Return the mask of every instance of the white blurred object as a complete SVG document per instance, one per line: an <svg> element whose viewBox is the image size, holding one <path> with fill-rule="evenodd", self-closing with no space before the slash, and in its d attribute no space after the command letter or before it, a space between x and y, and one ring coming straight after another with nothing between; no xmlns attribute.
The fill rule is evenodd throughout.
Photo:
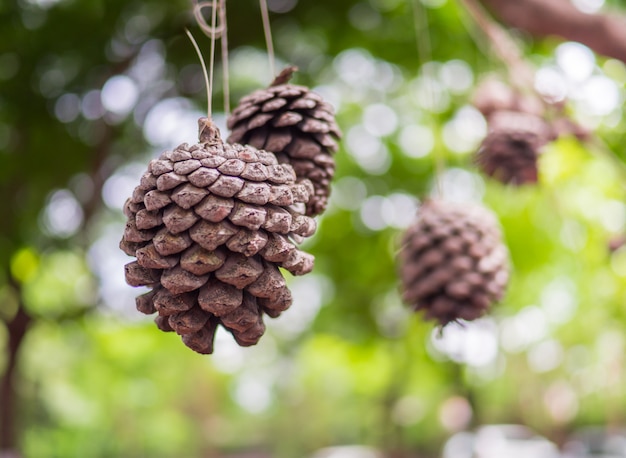
<svg viewBox="0 0 626 458"><path fill-rule="evenodd" d="M536 435L533 431L523 425L487 425L479 428L475 433L461 432L454 435L444 445L442 458L559 458L561 455L556 445L544 437Z"/></svg>
<svg viewBox="0 0 626 458"><path fill-rule="evenodd" d="M545 438L537 435L532 431L526 427L521 425L492 425L479 428L476 435L475 458L527 458L531 457L536 458L558 458L560 454L556 445Z"/></svg>
<svg viewBox="0 0 626 458"><path fill-rule="evenodd" d="M473 450L476 438L474 433L466 432L459 432L450 437L446 442L442 454L442 458L473 458Z"/></svg>
<svg viewBox="0 0 626 458"><path fill-rule="evenodd" d="M563 458L626 458L626 430L610 431L603 427L587 427L575 432L564 445L564 451Z"/></svg>
<svg viewBox="0 0 626 458"><path fill-rule="evenodd" d="M379 451L373 448L365 446L335 446L337 447L332 447L321 449L315 452L310 458L383 458L383 454Z"/></svg>
<svg viewBox="0 0 626 458"><path fill-rule="evenodd" d="M435 349L454 361L474 367L484 367L494 363L498 355L497 326L491 318L483 318L470 322L462 321L449 324L441 330L434 329L431 335L431 341Z"/></svg>

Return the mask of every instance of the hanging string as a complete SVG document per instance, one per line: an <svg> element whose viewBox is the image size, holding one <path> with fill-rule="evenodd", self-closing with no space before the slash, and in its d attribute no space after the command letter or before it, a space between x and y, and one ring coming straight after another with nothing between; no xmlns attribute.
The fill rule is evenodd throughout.
<svg viewBox="0 0 626 458"><path fill-rule="evenodd" d="M425 9L421 4L421 0L410 0L412 5L414 17L414 24L416 36L418 59L421 65L422 75L431 110L435 109L436 102L434 85L435 77L432 71L433 67L431 62L432 56L432 50L430 38L430 32ZM442 149L438 147L435 141L433 157L435 172L436 189L439 197L443 197L442 178L445 168L445 157ZM432 113L429 118L430 128L434 138L437 128L436 121ZM429 62L432 65L424 65Z"/></svg>
<svg viewBox="0 0 626 458"><path fill-rule="evenodd" d="M230 114L230 92L229 69L228 44L228 27L227 23L226 0L220 0L220 9L219 13L220 17L220 26L222 30L221 39L221 52L223 76L223 86L224 108L225 115L228 117Z"/></svg>
<svg viewBox="0 0 626 458"><path fill-rule="evenodd" d="M216 39L216 35L212 33L211 40L210 54L209 71L209 76L211 87L211 94L213 90L214 72L215 50ZM217 20L217 0L213 0L212 5L212 20L211 27L212 25L212 30L216 30ZM211 118L212 110L211 112L211 105L209 108L209 118ZM210 100L213 98L211 96Z"/></svg>
<svg viewBox="0 0 626 458"><path fill-rule="evenodd" d="M207 116L210 120L211 116L211 88L209 78L204 59L202 55L198 45L196 41L188 29L184 29L187 35L192 43L200 61L204 77L205 82L205 86L207 90Z"/></svg>
<svg viewBox="0 0 626 458"><path fill-rule="evenodd" d="M205 77L207 83L208 103L207 118L212 119L212 99L214 75L215 47L215 43L217 38L223 34L223 25L222 23L218 29L217 24L217 16L218 5L217 0L212 0L212 2L208 2L208 1L196 3L193 10L194 16L199 26L207 36L209 36L211 40L209 68L208 77ZM202 14L202 9L206 7L211 7L211 26L207 25L203 15ZM194 45L196 50L199 54L199 49L194 39ZM203 65L203 69L205 69L204 64Z"/></svg>
<svg viewBox="0 0 626 458"><path fill-rule="evenodd" d="M522 90L530 89L531 93L534 91L534 69L523 59L521 51L511 36L498 24L493 20L479 3L473 0L461 0L461 2L479 28L489 40L489 45L506 66L512 83Z"/></svg>
<svg viewBox="0 0 626 458"><path fill-rule="evenodd" d="M214 2L211 0L207 0L200 2L196 2L194 5L193 13L196 21L198 25L205 34L207 36L210 38L214 37L218 38L222 36L223 31L224 27L224 23L220 22L219 26L212 26L207 23L201 11L205 8L210 8L214 11L213 6Z"/></svg>
<svg viewBox="0 0 626 458"><path fill-rule="evenodd" d="M260 0L260 6L262 17L264 31L271 75L272 80L276 74L275 67L275 57L273 45L272 35L270 22L269 17L269 13L267 4L267 0Z"/></svg>

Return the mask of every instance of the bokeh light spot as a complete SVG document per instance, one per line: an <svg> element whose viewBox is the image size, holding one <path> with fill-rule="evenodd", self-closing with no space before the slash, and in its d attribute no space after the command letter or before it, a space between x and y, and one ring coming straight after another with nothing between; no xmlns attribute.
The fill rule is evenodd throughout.
<svg viewBox="0 0 626 458"><path fill-rule="evenodd" d="M102 105L101 96L99 90L91 90L84 95L82 100L81 107L83 115L86 119L91 120L95 120L101 118L105 113L104 107Z"/></svg>
<svg viewBox="0 0 626 458"><path fill-rule="evenodd" d="M398 128L398 118L394 110L388 106L383 104L374 104L366 107L363 116L363 124L366 130L373 135L380 137L392 134Z"/></svg>
<svg viewBox="0 0 626 458"><path fill-rule="evenodd" d="M435 329L431 334L431 341L435 349L444 354L454 361L464 363L470 366L477 367L486 366L493 363L496 359L498 354L497 331L495 324L491 319L481 319L471 322L455 323L451 323L444 327L441 331Z"/></svg>
<svg viewBox="0 0 626 458"><path fill-rule="evenodd" d="M273 12L283 14L288 12L292 10L297 6L298 0L268 0L268 9Z"/></svg>
<svg viewBox="0 0 626 458"><path fill-rule="evenodd" d="M551 339L551 340L544 341L532 346L528 351L527 355L528 365L533 372L542 373L550 371L558 367L563 362L563 348L559 342Z"/></svg>
<svg viewBox="0 0 626 458"><path fill-rule="evenodd" d="M108 80L102 88L101 97L102 104L105 109L116 114L125 115L129 113L136 104L139 94L138 88L132 79L124 75L116 75Z"/></svg>
<svg viewBox="0 0 626 458"><path fill-rule="evenodd" d="M582 12L589 14L597 13L605 4L605 0L571 0L575 7Z"/></svg>
<svg viewBox="0 0 626 458"><path fill-rule="evenodd" d="M558 65L569 79L578 82L582 82L590 77L595 67L595 56L589 48L579 43L571 42L567 42L559 45L556 50L556 60Z"/></svg>
<svg viewBox="0 0 626 458"><path fill-rule="evenodd" d="M43 218L44 227L50 233L55 236L63 238L67 238L75 234L83 222L83 212L82 208L72 193L67 190L58 190L51 195L45 208Z"/></svg>
<svg viewBox="0 0 626 458"><path fill-rule="evenodd" d="M414 158L421 158L426 156L433 150L435 141L434 137L430 129L424 126L411 124L404 127L399 134L398 142L402 149L402 151L406 156Z"/></svg>
<svg viewBox="0 0 626 458"><path fill-rule="evenodd" d="M71 93L66 93L57 99L54 109L55 116L63 123L69 123L75 120L79 116L81 109L81 100L78 95Z"/></svg>
<svg viewBox="0 0 626 458"><path fill-rule="evenodd" d="M442 426L449 432L456 432L464 429L471 421L473 414L472 408L468 400L459 396L454 396L444 401L439 409L439 420Z"/></svg>
<svg viewBox="0 0 626 458"><path fill-rule="evenodd" d="M456 94L461 94L467 91L472 87L474 80L474 75L472 70L468 63L459 59L456 59L445 62L440 69L440 75L443 82L450 92Z"/></svg>

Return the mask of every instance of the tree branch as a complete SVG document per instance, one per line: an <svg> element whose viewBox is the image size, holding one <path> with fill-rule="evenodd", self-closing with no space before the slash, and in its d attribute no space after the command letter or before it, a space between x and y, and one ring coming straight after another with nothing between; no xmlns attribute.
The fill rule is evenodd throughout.
<svg viewBox="0 0 626 458"><path fill-rule="evenodd" d="M626 16L617 14L587 14L580 11L568 0L481 0L499 19L511 26L523 30L536 37L543 37L551 35L556 35L568 40L575 41L585 44L599 54L618 59L626 63Z"/></svg>
<svg viewBox="0 0 626 458"><path fill-rule="evenodd" d="M521 50L506 30L491 18L477 0L461 0L469 13L485 35L489 38L490 42L498 56L507 66L509 75L512 83L522 90L532 89L534 86L534 69L523 59Z"/></svg>

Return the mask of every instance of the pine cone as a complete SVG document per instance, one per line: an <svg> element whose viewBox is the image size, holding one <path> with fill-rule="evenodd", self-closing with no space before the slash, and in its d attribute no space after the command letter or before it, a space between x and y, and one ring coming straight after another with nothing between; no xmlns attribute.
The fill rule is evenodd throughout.
<svg viewBox="0 0 626 458"><path fill-rule="evenodd" d="M292 164L298 179L309 179L313 184L315 192L306 206L306 215L313 216L320 214L325 210L330 192L330 182L334 175L335 165L332 155L338 148L336 140L340 138L341 133L335 121L332 107L317 94L302 86L286 84L296 68L291 66L282 72L267 89L258 90L240 100L239 104L233 111L227 122L228 128L232 130L227 142L246 144L275 153L280 163Z"/></svg>
<svg viewBox="0 0 626 458"><path fill-rule="evenodd" d="M174 331L182 336L183 343L198 353L212 353L214 334L218 323L229 330L241 346L255 345L264 332L263 312L274 318L291 305L292 297L279 268L283 267L296 276L311 272L314 257L297 249L291 239L311 236L316 230L316 222L297 209L309 200L314 188L307 179L295 184L295 173L289 164L278 164L274 154L247 146L223 144L218 131L205 117L200 122L200 142L192 146L184 144L152 161L124 208L128 220L120 247L126 254L138 258L125 266L127 284L134 286L149 286L153 290L137 298L136 305L139 311L146 314L159 313L155 323L162 331Z"/></svg>
<svg viewBox="0 0 626 458"><path fill-rule="evenodd" d="M489 133L483 141L476 155L476 163L484 173L506 184L518 185L537 182L538 175L537 162L541 147L554 138L553 133L549 125L539 117L525 113L509 111L500 111L491 115L489 122Z"/></svg>
<svg viewBox="0 0 626 458"><path fill-rule="evenodd" d="M424 203L418 212L418 218L403 235L400 265L404 301L416 310L423 310L427 319L437 320L442 326L459 319L473 320L483 315L493 302L502 298L508 280L507 251L501 240L500 231L494 215L486 209L479 206L431 200Z"/></svg>

